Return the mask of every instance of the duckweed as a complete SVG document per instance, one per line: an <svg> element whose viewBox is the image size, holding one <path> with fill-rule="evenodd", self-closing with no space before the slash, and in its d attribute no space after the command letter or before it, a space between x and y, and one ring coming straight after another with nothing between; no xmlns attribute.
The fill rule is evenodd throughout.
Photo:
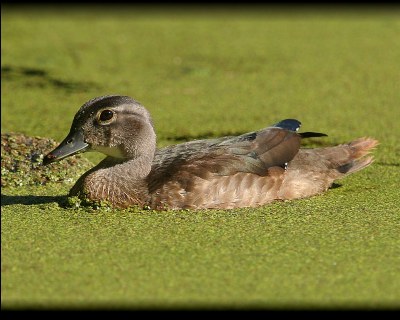
<svg viewBox="0 0 400 320"><path fill-rule="evenodd" d="M50 182L62 182L71 183L77 179L83 173L92 167L93 165L89 160L79 155L74 156L47 166L42 165L43 156L59 145L56 141L48 138L27 136L21 133L1 133L1 187L15 186L13 187L28 185L44 185Z"/></svg>
<svg viewBox="0 0 400 320"><path fill-rule="evenodd" d="M110 211L113 209L112 205L109 201L105 200L97 201L93 201L82 195L83 196L71 196L67 198L67 202L66 206L70 208L77 209L90 209L97 210Z"/></svg>

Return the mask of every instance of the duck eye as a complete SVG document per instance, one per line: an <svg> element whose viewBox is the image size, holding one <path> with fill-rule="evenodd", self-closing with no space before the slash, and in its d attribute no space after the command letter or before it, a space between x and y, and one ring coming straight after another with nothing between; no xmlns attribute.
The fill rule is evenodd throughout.
<svg viewBox="0 0 400 320"><path fill-rule="evenodd" d="M104 110L100 113L99 118L100 122L106 122L112 119L114 115L114 113L110 110L106 109L108 110Z"/></svg>

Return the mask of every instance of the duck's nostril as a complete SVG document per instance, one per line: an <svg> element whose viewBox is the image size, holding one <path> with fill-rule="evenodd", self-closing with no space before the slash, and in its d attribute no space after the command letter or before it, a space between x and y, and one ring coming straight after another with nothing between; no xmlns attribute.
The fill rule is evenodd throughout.
<svg viewBox="0 0 400 320"><path fill-rule="evenodd" d="M66 144L67 142L67 144L71 144L73 141L72 137L71 139L67 140Z"/></svg>

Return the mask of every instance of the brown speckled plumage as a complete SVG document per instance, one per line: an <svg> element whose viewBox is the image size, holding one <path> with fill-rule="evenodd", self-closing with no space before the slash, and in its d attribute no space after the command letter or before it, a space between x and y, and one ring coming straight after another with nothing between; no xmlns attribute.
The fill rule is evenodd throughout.
<svg viewBox="0 0 400 320"><path fill-rule="evenodd" d="M302 137L322 135L311 133L296 133L301 123L293 119L284 120L273 126L257 131L234 137L226 137L188 142L156 150L156 137L150 115L146 109L133 99L125 96L102 96L94 99L83 105L74 118L69 135L59 146L45 157L44 164L59 160L75 153L90 150L100 151L108 156L103 161L80 177L71 190L69 195L76 195L94 201L106 200L116 207L124 208L133 205L145 206L157 209L172 209L229 208L262 206L275 200L286 200L309 197L326 191L334 181L366 167L374 160L366 154L379 143L372 138L360 138L349 143L331 147L310 149L300 149Z"/></svg>

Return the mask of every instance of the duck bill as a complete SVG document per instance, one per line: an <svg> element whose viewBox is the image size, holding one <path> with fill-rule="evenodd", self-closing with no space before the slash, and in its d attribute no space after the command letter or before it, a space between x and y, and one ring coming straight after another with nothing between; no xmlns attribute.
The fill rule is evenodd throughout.
<svg viewBox="0 0 400 320"><path fill-rule="evenodd" d="M56 161L58 161L72 155L83 152L87 151L89 149L89 145L84 140L83 130L79 130L71 133L61 142L59 146L45 156L43 160L43 165L46 165Z"/></svg>

